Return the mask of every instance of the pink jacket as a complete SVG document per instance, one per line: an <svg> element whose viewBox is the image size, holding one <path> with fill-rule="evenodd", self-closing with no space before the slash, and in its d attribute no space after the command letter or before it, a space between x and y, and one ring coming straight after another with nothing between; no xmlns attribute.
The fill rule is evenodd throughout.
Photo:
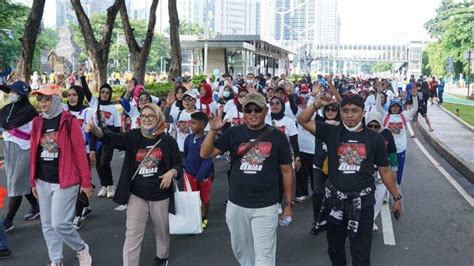
<svg viewBox="0 0 474 266"><path fill-rule="evenodd" d="M84 188L91 188L91 173L88 162L83 135L80 124L74 116L67 111L63 111L61 115L58 137L58 143L60 148L59 161L59 180L61 189L67 188L79 184ZM30 174L30 182L32 187L36 187L37 163L37 159L43 127L43 116L37 116L33 121L30 143L31 143L30 154L30 163L31 167ZM69 126L65 124L69 122Z"/></svg>

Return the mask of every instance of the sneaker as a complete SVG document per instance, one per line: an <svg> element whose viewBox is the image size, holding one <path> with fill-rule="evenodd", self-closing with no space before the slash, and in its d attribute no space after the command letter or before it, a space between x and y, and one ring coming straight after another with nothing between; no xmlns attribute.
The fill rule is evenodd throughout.
<svg viewBox="0 0 474 266"><path fill-rule="evenodd" d="M82 266L91 266L92 262L92 259L89 252L89 246L86 244L84 244L84 249L82 250L77 252L77 257L79 260L79 265Z"/></svg>
<svg viewBox="0 0 474 266"><path fill-rule="evenodd" d="M14 229L13 222L9 220L4 220L3 223L3 225L5 232L8 232Z"/></svg>
<svg viewBox="0 0 474 266"><path fill-rule="evenodd" d="M300 196L302 197L296 197L295 200L296 202L301 203L307 198L304 196Z"/></svg>
<svg viewBox="0 0 474 266"><path fill-rule="evenodd" d="M31 211L23 216L24 220L28 221L32 221L36 219L40 216L40 212L39 208L35 208L33 207L29 210Z"/></svg>
<svg viewBox="0 0 474 266"><path fill-rule="evenodd" d="M205 229L208 227L208 219L206 218L202 220L202 228Z"/></svg>
<svg viewBox="0 0 474 266"><path fill-rule="evenodd" d="M6 259L11 257L11 251L8 249L4 250L0 250L0 259Z"/></svg>
<svg viewBox="0 0 474 266"><path fill-rule="evenodd" d="M325 221L321 221L319 224L315 222L314 221L313 226L310 230L310 233L316 236L317 235L321 232L326 231L327 229L327 222Z"/></svg>
<svg viewBox="0 0 474 266"><path fill-rule="evenodd" d="M113 186L108 186L107 188L107 192L106 194L107 198L113 198L115 194L115 186L111 185Z"/></svg>
<svg viewBox="0 0 474 266"><path fill-rule="evenodd" d="M85 207L82 212L81 216L81 220L85 220L91 213L92 211L90 207Z"/></svg>
<svg viewBox="0 0 474 266"><path fill-rule="evenodd" d="M373 226L373 232L375 232L379 230L378 226L374 223Z"/></svg>
<svg viewBox="0 0 474 266"><path fill-rule="evenodd" d="M97 195L99 197L106 197L107 195L107 188L106 186L102 186Z"/></svg>
<svg viewBox="0 0 474 266"><path fill-rule="evenodd" d="M46 265L47 266L63 266L65 265L61 262L52 262Z"/></svg>
<svg viewBox="0 0 474 266"><path fill-rule="evenodd" d="M73 225L76 230L79 230L80 229L82 224L81 220L81 216L76 216L73 221Z"/></svg>
<svg viewBox="0 0 474 266"><path fill-rule="evenodd" d="M153 262L153 266L167 266L168 264L168 259L161 259L157 257L156 256Z"/></svg>

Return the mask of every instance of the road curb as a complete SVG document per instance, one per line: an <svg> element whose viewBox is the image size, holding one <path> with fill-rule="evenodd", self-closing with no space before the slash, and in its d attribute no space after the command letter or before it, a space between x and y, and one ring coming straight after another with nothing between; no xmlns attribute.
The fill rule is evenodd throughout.
<svg viewBox="0 0 474 266"><path fill-rule="evenodd" d="M429 144L444 158L457 170L467 178L470 183L474 184L474 169L470 167L466 161L460 157L452 150L444 144L436 137L429 133L421 123L417 123L419 124L419 129L422 134Z"/></svg>
<svg viewBox="0 0 474 266"><path fill-rule="evenodd" d="M466 122L461 119L451 112L445 108L441 105L438 105L439 108L455 119L472 132L474 132L474 127L470 125Z"/></svg>

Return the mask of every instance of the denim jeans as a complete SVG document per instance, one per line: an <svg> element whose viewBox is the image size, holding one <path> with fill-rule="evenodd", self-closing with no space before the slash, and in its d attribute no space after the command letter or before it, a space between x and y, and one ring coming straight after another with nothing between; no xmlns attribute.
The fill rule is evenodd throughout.
<svg viewBox="0 0 474 266"><path fill-rule="evenodd" d="M8 238L5 232L3 225L3 219L0 218L0 250L8 250L9 248Z"/></svg>

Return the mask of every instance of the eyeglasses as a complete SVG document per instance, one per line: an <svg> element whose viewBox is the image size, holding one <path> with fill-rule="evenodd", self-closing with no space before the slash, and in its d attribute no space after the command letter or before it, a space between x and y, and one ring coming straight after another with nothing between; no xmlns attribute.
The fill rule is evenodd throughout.
<svg viewBox="0 0 474 266"><path fill-rule="evenodd" d="M38 102L40 102L44 100L48 102L52 100L52 95L38 95L36 98Z"/></svg>
<svg viewBox="0 0 474 266"><path fill-rule="evenodd" d="M146 97L141 97L143 98L139 98L140 103L141 102L145 102L148 101L148 98Z"/></svg>
<svg viewBox="0 0 474 266"><path fill-rule="evenodd" d="M270 106L279 105L280 105L282 104L278 101L274 102L270 102Z"/></svg>
<svg viewBox="0 0 474 266"><path fill-rule="evenodd" d="M250 113L254 112L258 114L262 113L263 111L263 109L261 107L257 106L253 108L244 108L244 113L248 114L252 114Z"/></svg>
<svg viewBox="0 0 474 266"><path fill-rule="evenodd" d="M379 123L369 123L367 126L368 128L373 129L380 129L380 125L377 124Z"/></svg>
<svg viewBox="0 0 474 266"><path fill-rule="evenodd" d="M186 97L182 99L184 100L183 101L189 102L194 100L194 98L190 97Z"/></svg>
<svg viewBox="0 0 474 266"><path fill-rule="evenodd" d="M329 112L337 112L338 110L338 108L325 108L324 111Z"/></svg>
<svg viewBox="0 0 474 266"><path fill-rule="evenodd" d="M156 115L151 114L149 115L140 115L140 119L142 120L146 120L150 121L155 119L156 117Z"/></svg>
<svg viewBox="0 0 474 266"><path fill-rule="evenodd" d="M110 91L106 90L102 90L101 89L100 94L105 94L109 95L110 93Z"/></svg>

